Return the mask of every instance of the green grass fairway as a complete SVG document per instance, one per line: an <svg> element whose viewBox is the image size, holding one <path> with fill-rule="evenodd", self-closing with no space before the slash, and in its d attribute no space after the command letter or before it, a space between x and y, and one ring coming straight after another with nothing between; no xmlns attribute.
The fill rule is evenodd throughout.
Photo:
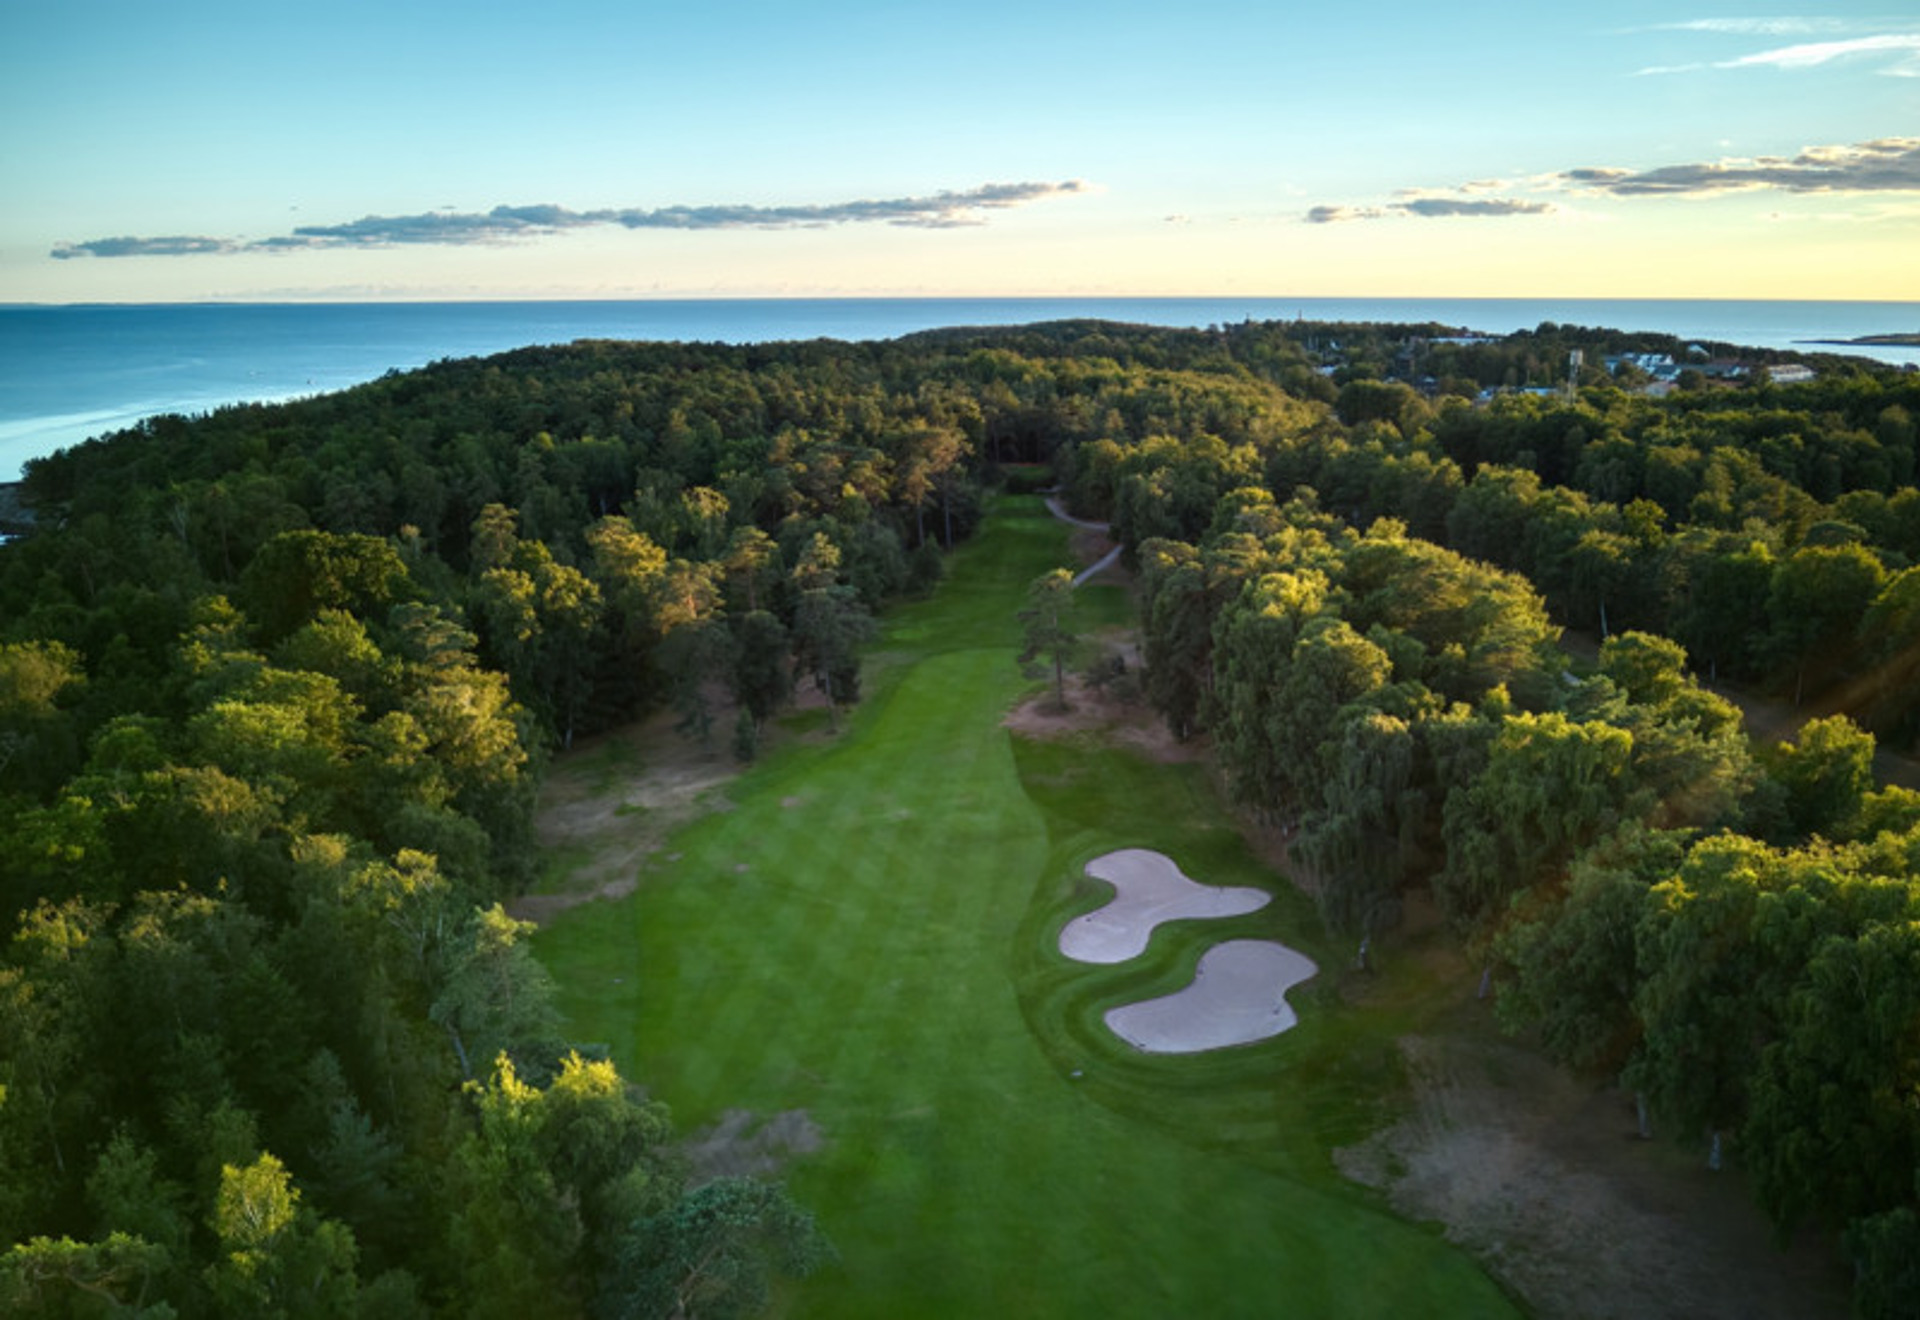
<svg viewBox="0 0 1920 1320"><path fill-rule="evenodd" d="M1030 684L1018 673L1016 612L1034 575L1066 562L1066 533L1031 496L1004 499L934 600L896 612L869 669L871 696L836 742L785 748L733 785L734 809L697 821L673 840L679 860L646 877L632 899L577 907L540 934L536 947L559 981L575 1038L598 1040L690 1130L733 1108L809 1111L829 1143L789 1169L789 1184L834 1240L841 1260L782 1299L785 1314L830 1317L1512 1316L1514 1306L1476 1266L1431 1230L1395 1219L1333 1171L1327 1151L1366 1130L1399 1084L1392 1041L1419 1013L1417 985L1364 1012L1341 1006L1326 974L1292 992L1303 1025L1271 1042L1187 1058L1141 1056L1103 1029L1101 1010L1178 987L1211 942L1251 934L1281 939L1335 966L1308 904L1250 857L1199 774L1087 745L1016 741L999 718ZM1110 893L1079 873L1086 859L1122 845L1160 848L1204 883L1264 886L1277 901L1252 916L1165 926L1135 963L1091 968L1065 960L1053 944L1061 925Z"/></svg>

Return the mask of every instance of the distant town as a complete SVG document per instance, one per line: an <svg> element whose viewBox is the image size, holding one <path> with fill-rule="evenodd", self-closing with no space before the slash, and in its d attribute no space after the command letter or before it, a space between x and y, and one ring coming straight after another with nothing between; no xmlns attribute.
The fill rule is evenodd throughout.
<svg viewBox="0 0 1920 1320"><path fill-rule="evenodd" d="M1430 400L1452 395L1485 404L1506 393L1551 397L1606 384L1650 399L1702 389L1806 384L1827 375L1916 369L1886 367L1849 356L1747 347L1725 343L1685 341L1669 336L1547 324L1532 332L1498 336L1437 327L1295 323L1294 334L1315 364L1316 374L1338 386L1359 378L1402 382ZM1920 341L1920 336L1887 336L1844 341L1850 344L1895 344Z"/></svg>

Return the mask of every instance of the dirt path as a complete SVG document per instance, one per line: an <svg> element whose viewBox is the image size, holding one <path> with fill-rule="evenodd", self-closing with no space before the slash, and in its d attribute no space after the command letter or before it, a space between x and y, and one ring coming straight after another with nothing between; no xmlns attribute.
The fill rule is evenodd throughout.
<svg viewBox="0 0 1920 1320"><path fill-rule="evenodd" d="M1119 562L1123 547L1116 545L1093 564L1084 569L1073 578L1072 585L1078 587L1090 579L1104 572Z"/></svg>
<svg viewBox="0 0 1920 1320"><path fill-rule="evenodd" d="M1079 519L1069 514L1066 510L1063 502L1059 496L1050 494L1045 497L1046 506L1055 518L1079 528L1096 531L1106 534L1110 532L1110 523Z"/></svg>
<svg viewBox="0 0 1920 1320"><path fill-rule="evenodd" d="M1074 538L1073 549L1078 556L1094 561L1074 576L1072 585L1077 587L1112 568L1119 563L1123 547L1112 540L1110 524L1076 518L1067 512L1059 496L1049 494L1045 499L1046 507L1055 518L1081 531L1097 535Z"/></svg>

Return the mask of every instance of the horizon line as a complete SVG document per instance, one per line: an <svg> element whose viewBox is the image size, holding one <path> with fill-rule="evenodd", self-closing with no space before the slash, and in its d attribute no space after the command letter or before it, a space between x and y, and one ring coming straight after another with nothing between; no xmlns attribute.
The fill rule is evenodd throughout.
<svg viewBox="0 0 1920 1320"><path fill-rule="evenodd" d="M488 295L215 297L173 299L41 301L0 301L0 311L269 306L425 306L525 304L742 303L828 303L935 302L958 303L1053 302L1453 302L1498 303L1549 302L1611 303L1796 303L1836 305L1920 305L1920 297L1851 298L1842 297L1656 294L1593 295L1565 293L1505 294L1361 293L1357 294L1071 293L948 294L902 293L780 294L746 293L577 295L501 293Z"/></svg>

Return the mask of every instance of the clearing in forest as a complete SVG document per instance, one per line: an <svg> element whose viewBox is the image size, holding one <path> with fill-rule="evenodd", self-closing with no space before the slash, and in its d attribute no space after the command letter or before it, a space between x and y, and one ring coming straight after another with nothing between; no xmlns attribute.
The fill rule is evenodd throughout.
<svg viewBox="0 0 1920 1320"><path fill-rule="evenodd" d="M1268 1041L1196 1055L1145 1055L1105 1028L1104 1013L1190 985L1203 952L1229 939L1277 940L1327 959L1311 906L1249 852L1198 765L1158 763L1084 739L1031 740L1001 724L1023 690L1016 613L1028 581L1067 560L1066 533L1034 499L1004 500L934 600L897 610L869 666L871 695L837 739L788 743L724 788L730 805L677 831L628 896L560 911L537 939L578 1039L606 1041L622 1069L670 1105L682 1130L803 1111L809 1139L792 1154L785 1176L837 1245L840 1261L780 1300L783 1314L832 1317L1513 1315L1507 1295L1434 1228L1405 1222L1334 1168L1330 1151L1376 1129L1405 1077L1396 1039L1413 1025L1421 994L1363 1015L1344 1010L1332 977L1302 986L1299 1026ZM1165 927L1139 956L1112 967L1077 963L1059 951L1062 926L1112 897L1083 871L1094 857L1146 843L1218 884L1272 893L1259 911ZM1092 622L1125 609L1095 584L1076 593Z"/></svg>

